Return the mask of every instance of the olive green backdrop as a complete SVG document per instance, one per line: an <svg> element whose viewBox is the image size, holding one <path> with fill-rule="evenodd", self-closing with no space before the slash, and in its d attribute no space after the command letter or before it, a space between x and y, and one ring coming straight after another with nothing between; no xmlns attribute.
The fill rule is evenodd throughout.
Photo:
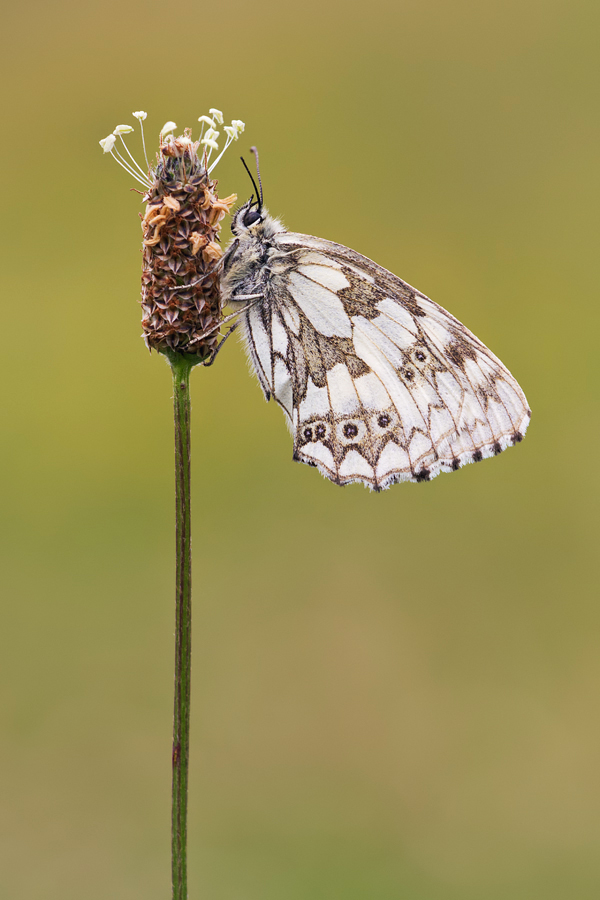
<svg viewBox="0 0 600 900"><path fill-rule="evenodd" d="M375 0L369 3L189 2L19 3L3 13L2 268L2 518L0 896L9 900L164 900L169 896L170 758L173 634L173 467L170 374L162 358L148 355L139 336L140 202L131 182L97 144L134 110L146 108L149 145L167 118L189 126L212 105L248 123L239 150L259 144L267 204L290 227L347 244L393 270L452 311L497 353L520 380L534 413L525 443L497 458L421 485L400 485L376 496L356 484L342 490L294 462L282 411L265 401L234 338L212 369L193 373L194 663L190 814L190 900L586 900L600 893L599 677L597 580L598 434L598 5L591 0ZM236 152L229 152L218 172L222 194L251 191Z"/></svg>

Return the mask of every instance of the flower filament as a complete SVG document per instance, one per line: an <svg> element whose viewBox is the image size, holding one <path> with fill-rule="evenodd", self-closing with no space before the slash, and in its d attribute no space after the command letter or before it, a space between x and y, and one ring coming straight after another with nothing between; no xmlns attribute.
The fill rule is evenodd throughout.
<svg viewBox="0 0 600 900"><path fill-rule="evenodd" d="M231 143L239 138L245 127L241 120L233 120L230 125L223 126L227 138L224 146L220 153L218 140L220 135L215 126L224 124L223 113L215 108L210 108L210 116L200 116L198 120L201 124L201 131L198 141L192 140L190 131L186 129L185 134L175 138L174 133L177 124L169 120L162 128L159 135L160 147L176 143L181 147L188 146L190 152L197 153L202 146L206 171L210 175ZM113 157L132 177L146 188L150 188L156 175L155 169L149 164L146 150L143 123L147 116L146 111L137 111L132 114L140 123L142 145L147 168L147 172L140 166L130 151L123 136L134 131L134 127L127 125L118 125L110 135L99 141L104 153L110 153ZM117 137L122 142L127 158L115 147ZM215 160L209 165L213 151L218 153Z"/></svg>

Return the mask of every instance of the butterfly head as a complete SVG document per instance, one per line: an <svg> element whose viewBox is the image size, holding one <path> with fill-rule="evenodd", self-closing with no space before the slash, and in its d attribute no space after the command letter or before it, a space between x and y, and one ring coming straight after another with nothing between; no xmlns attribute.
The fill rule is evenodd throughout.
<svg viewBox="0 0 600 900"><path fill-rule="evenodd" d="M280 221L272 217L264 206L258 206L252 197L234 213L231 223L231 231L240 243L269 241L276 234L286 230Z"/></svg>
<svg viewBox="0 0 600 900"><path fill-rule="evenodd" d="M251 196L248 201L235 212L231 224L232 233L237 237L257 236L261 226L264 220L267 216L266 210L256 201Z"/></svg>

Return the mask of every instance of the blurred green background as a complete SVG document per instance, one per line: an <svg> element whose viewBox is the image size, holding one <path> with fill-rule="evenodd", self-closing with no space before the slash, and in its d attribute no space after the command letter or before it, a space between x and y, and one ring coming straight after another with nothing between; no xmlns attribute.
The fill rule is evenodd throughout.
<svg viewBox="0 0 600 900"><path fill-rule="evenodd" d="M25 2L4 10L3 252L4 295L2 485L0 897L10 900L163 900L170 895L170 765L173 635L173 462L170 376L163 359L148 354L139 336L140 209L133 183L99 148L98 140L145 108L150 146L167 118L189 126L212 105L248 123L239 150L259 144L267 204L289 227L347 244L383 264L451 310L497 353L520 380L534 412L525 443L497 458L423 485L404 484L374 496L357 484L341 490L291 459L291 441L279 408L266 404L234 338L213 368L193 374L194 664L190 815L190 900L586 900L600 895L599 671L597 582L598 466L590 448L598 438L598 39L600 8L591 0L374 0L370 3L178 2L102 2ZM251 190L236 153L229 151L218 172L222 195Z"/></svg>

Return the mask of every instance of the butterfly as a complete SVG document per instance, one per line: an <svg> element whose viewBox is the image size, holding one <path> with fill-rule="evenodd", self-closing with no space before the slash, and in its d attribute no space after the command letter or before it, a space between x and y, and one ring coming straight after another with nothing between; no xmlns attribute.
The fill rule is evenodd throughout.
<svg viewBox="0 0 600 900"><path fill-rule="evenodd" d="M492 456L522 440L532 414L519 384L495 355L450 313L390 272L348 247L312 236L290 232L263 206L262 185L234 215L231 226L234 237L223 258L222 301L238 312L249 356L267 401L273 398L284 411L294 442L293 459L315 467L338 486L360 481L377 492L401 481L421 482Z"/></svg>

